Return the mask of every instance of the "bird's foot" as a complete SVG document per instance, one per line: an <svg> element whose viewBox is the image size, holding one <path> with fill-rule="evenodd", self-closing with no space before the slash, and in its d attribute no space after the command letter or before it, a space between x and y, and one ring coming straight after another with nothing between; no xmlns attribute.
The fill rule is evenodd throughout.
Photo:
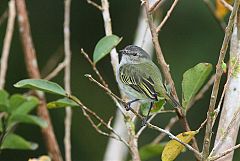
<svg viewBox="0 0 240 161"><path fill-rule="evenodd" d="M142 127L145 126L146 126L147 122L147 117L143 117L145 118L142 120Z"/></svg>
<svg viewBox="0 0 240 161"><path fill-rule="evenodd" d="M131 109L131 102L129 102L127 103L126 104L125 108L127 112L128 111Z"/></svg>

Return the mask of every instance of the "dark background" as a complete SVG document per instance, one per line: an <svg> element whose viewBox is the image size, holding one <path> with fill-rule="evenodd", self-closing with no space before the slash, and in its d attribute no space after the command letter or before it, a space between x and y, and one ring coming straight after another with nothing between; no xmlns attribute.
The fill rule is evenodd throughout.
<svg viewBox="0 0 240 161"><path fill-rule="evenodd" d="M183 72L201 62L210 62L215 68L224 34L222 30L217 23L202 0L180 0L174 11L159 35L161 46L167 62L170 64L172 74L179 96L181 96L181 83ZM94 74L90 66L80 53L81 47L91 55L98 40L104 36L104 32L102 16L99 11L84 0L72 0L71 17L71 33L72 67L71 76L72 93L76 95L89 107L106 119L115 114L116 107L109 97L100 89L95 85L89 82L84 76L85 73ZM63 54L63 24L64 4L64 0L26 0L32 34L37 54L39 66L42 70L44 68L48 59L56 52ZM74 108L73 113L72 136L72 161L95 161L102 160L107 142L108 138L100 135L91 127L89 122L83 116L81 110ZM124 37L122 41L117 48L117 50L133 42L140 9L140 0L110 0L110 9L114 34ZM24 90L14 88L13 84L20 80L28 77L23 57L22 49L19 37L17 21L16 20L15 30L10 52L9 67L7 72L6 89L11 94L24 92ZM38 143L40 147L35 151L21 151L5 150L0 155L0 161L24 161L31 157L36 157L47 153L43 142L39 128L31 125L19 125L16 132L28 139ZM196 103L187 116L192 129L196 129L205 118L209 101L210 91L208 91L204 99ZM63 139L64 135L64 109L50 110L56 135L62 152L64 151ZM99 69L104 77L110 85L110 87L114 92L118 91L114 76L112 70L109 56L98 64ZM151 130L146 130L140 138L139 148L150 141L159 134ZM160 115L153 121L163 128L168 121L171 115L167 114L165 115ZM176 159L187 161L194 160L192 152L186 152ZM6 21L0 28L0 49L2 49L6 26ZM0 14L2 14L7 7L7 0L2 0L0 3ZM53 80L62 85L63 85L63 71ZM173 134L184 131L178 123L173 129ZM48 102L57 98L51 95L47 95ZM202 140L202 135L204 130L197 135L197 140ZM240 156L239 149L235 154L235 161ZM165 5L169 7L173 0L169 0ZM199 142L200 150L203 142Z"/></svg>

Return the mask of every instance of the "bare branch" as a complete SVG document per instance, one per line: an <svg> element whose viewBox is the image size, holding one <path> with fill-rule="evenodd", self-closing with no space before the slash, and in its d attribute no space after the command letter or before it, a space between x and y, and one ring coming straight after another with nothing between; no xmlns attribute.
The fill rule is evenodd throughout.
<svg viewBox="0 0 240 161"><path fill-rule="evenodd" d="M155 3L149 7L149 12L152 13L153 13L159 8L165 4L166 1L167 3L167 0L156 0L156 3ZM144 4L144 3L143 2L143 4Z"/></svg>
<svg viewBox="0 0 240 161"><path fill-rule="evenodd" d="M34 46L32 40L29 21L28 19L26 7L25 0L18 0L14 2L16 2L16 6L18 15L19 31L22 43L25 56L25 60L27 68L28 73L31 78L39 79L40 77L40 73L38 68L36 54ZM42 132L47 149L49 154L54 161L61 161L63 160L57 143L49 114L47 109L46 108L46 102L45 97L43 93L38 92L36 93L41 102L37 110L38 115L42 118L47 121L48 125L48 127L42 129Z"/></svg>
<svg viewBox="0 0 240 161"><path fill-rule="evenodd" d="M147 122L146 125L149 128L156 130L160 132L166 133L170 138L175 140L182 144L191 151L195 152L193 153L195 154L200 158L201 158L201 154L199 152L189 145L185 143L184 143L168 131L167 131L156 126L151 124L152 123ZM95 80L91 75L86 75L90 81L94 82L95 83L105 91L107 95L108 94L111 98L112 96L114 97L126 107L127 103L123 100L114 94L110 89L105 87L100 83ZM144 117L142 116L136 111L132 108L130 108L130 111L142 121L144 120Z"/></svg>
<svg viewBox="0 0 240 161"><path fill-rule="evenodd" d="M149 4L148 0L146 0L145 7L145 9L147 16L148 21L152 36L152 40L156 51L157 59L162 69L164 77L169 85L172 91L173 96L178 102L179 100L174 84L174 82L171 75L169 66L166 62L162 52L158 38L158 34L156 31L156 27L154 24L153 18L152 14L148 12L149 8ZM181 107L176 107L178 108L175 108L177 114L183 125L185 130L187 131L191 131L191 130L187 121L186 117L185 117ZM195 137L193 138L194 148L197 149L198 149L197 143Z"/></svg>
<svg viewBox="0 0 240 161"><path fill-rule="evenodd" d="M52 72L47 75L44 79L49 80L50 80L57 76L61 70L62 71L65 67L66 65L65 61L60 63L59 63L57 67L55 68L54 69Z"/></svg>
<svg viewBox="0 0 240 161"><path fill-rule="evenodd" d="M96 66L93 62L89 57L87 53L82 49L81 48L81 52L91 65L92 67L92 68L99 78L102 83L105 87L108 87L108 85L101 75L97 68L96 67Z"/></svg>
<svg viewBox="0 0 240 161"><path fill-rule="evenodd" d="M234 10L233 9L233 7L224 0L220 0L220 1L224 6L225 7L230 11Z"/></svg>
<svg viewBox="0 0 240 161"><path fill-rule="evenodd" d="M166 131L170 131L170 130L175 124L178 120L178 117L175 117L171 118L169 122L165 128ZM158 144L166 135L166 133L162 133L156 137L152 142L154 144Z"/></svg>
<svg viewBox="0 0 240 161"><path fill-rule="evenodd" d="M224 156L225 156L230 153L236 149L240 148L240 144L238 144L233 147L221 153L216 156L211 157L207 160L209 161L213 161L218 159Z"/></svg>
<svg viewBox="0 0 240 161"><path fill-rule="evenodd" d="M46 77L49 75L51 75L51 71L52 73L58 65L59 66L60 63L61 65L60 61L63 59L64 55L64 47L63 45L59 45L55 52L52 54L51 55L48 59L47 62L46 62L41 70L41 76L45 78ZM49 80L52 79L51 76ZM56 76L55 74L54 78ZM57 72L56 74L58 74Z"/></svg>
<svg viewBox="0 0 240 161"><path fill-rule="evenodd" d="M93 111L86 107L79 99L74 96L70 95L68 95L68 98L72 100L78 104L81 108L82 109L85 116L89 121L91 124L95 129L97 131L101 134L107 136L111 136L111 137L116 139L122 142L127 146L129 147L129 145L115 130L106 122L99 116ZM110 134L108 134L100 130L99 128L93 121L89 115L90 114L96 119L103 125L108 129L114 134L114 136ZM104 85L103 87L105 88ZM88 112L89 114L86 113Z"/></svg>
<svg viewBox="0 0 240 161"><path fill-rule="evenodd" d="M221 65L224 60L228 46L229 41L232 34L233 24L234 26L234 20L239 7L240 1L240 0L235 0L234 5L233 11L231 13L228 24L226 28L226 31L220 53L218 61L216 68L216 76L214 82L213 88L210 101L209 108L207 116L207 122L204 140L203 149L203 160L206 160L209 154L209 149L211 141L212 129L214 118L212 115L214 112L216 101L218 93L219 87L220 82L223 71Z"/></svg>
<svg viewBox="0 0 240 161"><path fill-rule="evenodd" d="M157 26L156 32L159 32L162 28L170 16L173 11L179 0L174 0L173 4L172 5L169 10L168 10L166 15L158 27Z"/></svg>
<svg viewBox="0 0 240 161"><path fill-rule="evenodd" d="M10 0L8 5L9 7L9 17L7 26L6 33L4 40L2 52L0 67L0 89L3 89L5 84L5 80L8 64L8 60L10 48L11 43L12 39L13 32L14 30L15 19L16 15L15 5L15 1L14 0ZM6 13L5 11L4 14Z"/></svg>
<svg viewBox="0 0 240 161"><path fill-rule="evenodd" d="M64 79L64 83L65 91L70 94L71 94L71 85L70 81L71 75L70 76L71 70L71 57L70 40L70 14L71 4L71 0L65 0L64 15L64 46L65 56L64 60L65 64ZM65 121L65 134L64 138L65 152L65 160L67 161L71 161L71 131L72 115L72 111L71 107L67 107L65 111L66 112Z"/></svg>
<svg viewBox="0 0 240 161"><path fill-rule="evenodd" d="M101 11L103 10L102 6L98 5L98 4L90 0L87 0L87 4L88 3L92 5Z"/></svg>

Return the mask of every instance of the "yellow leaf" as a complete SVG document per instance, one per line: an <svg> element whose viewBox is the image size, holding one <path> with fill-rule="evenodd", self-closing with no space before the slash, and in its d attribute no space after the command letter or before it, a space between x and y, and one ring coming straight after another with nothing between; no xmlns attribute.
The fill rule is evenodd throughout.
<svg viewBox="0 0 240 161"><path fill-rule="evenodd" d="M223 19L229 11L222 3L221 0L216 0L216 7L215 14L218 19ZM228 3L231 4L233 1L234 0L224 0Z"/></svg>
<svg viewBox="0 0 240 161"><path fill-rule="evenodd" d="M183 151L184 147L184 145L183 145L177 141L176 140L172 140L168 142L164 148L163 152L162 153L162 161L172 161ZM177 135L176 137L183 142L187 144L187 142L188 144L197 132L195 131L187 131L189 132L184 132Z"/></svg>
<svg viewBox="0 0 240 161"><path fill-rule="evenodd" d="M51 161L51 158L48 156L45 155L41 156L38 158L29 159L28 161Z"/></svg>

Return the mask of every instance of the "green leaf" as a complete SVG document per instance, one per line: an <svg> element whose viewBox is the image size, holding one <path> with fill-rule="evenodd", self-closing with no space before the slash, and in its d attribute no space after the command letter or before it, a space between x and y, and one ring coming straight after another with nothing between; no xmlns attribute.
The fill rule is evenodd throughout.
<svg viewBox="0 0 240 161"><path fill-rule="evenodd" d="M23 95L17 94L15 94L11 96L9 100L9 111L11 112L15 110L22 104L26 101L26 99Z"/></svg>
<svg viewBox="0 0 240 161"><path fill-rule="evenodd" d="M145 146L141 147L139 152L140 152L141 161L142 160L147 160L151 158L156 156L160 156L163 150L166 143L161 143L159 144L151 144L143 145Z"/></svg>
<svg viewBox="0 0 240 161"><path fill-rule="evenodd" d="M5 90L0 90L0 111L2 111L7 112L9 104L9 103L8 99L9 95Z"/></svg>
<svg viewBox="0 0 240 161"><path fill-rule="evenodd" d="M12 133L9 134L5 137L1 147L0 148L3 149L12 149L29 150L34 150L38 148L38 145L36 143L30 142L26 140L20 136Z"/></svg>
<svg viewBox="0 0 240 161"><path fill-rule="evenodd" d="M39 103L39 101L36 97L30 96L26 98L25 101L26 102L24 102L13 111L11 111L15 114L26 114L33 110Z"/></svg>
<svg viewBox="0 0 240 161"><path fill-rule="evenodd" d="M110 52L113 48L117 46L122 39L115 35L109 35L111 36L106 36L102 38L102 39L98 41L97 45L95 47L93 57L93 62L96 63L109 53L110 53Z"/></svg>
<svg viewBox="0 0 240 161"><path fill-rule="evenodd" d="M208 63L200 63L198 64L192 68L186 71L183 75L182 88L183 96L182 100L183 104L183 106L186 110L190 102L193 97L199 90L204 83L208 77L212 69L212 65Z"/></svg>
<svg viewBox="0 0 240 161"><path fill-rule="evenodd" d="M66 92L65 91L61 86L56 83L49 81L41 79L25 79L20 81L13 85L18 88L26 88L35 89L45 92L59 95L64 96L66 96Z"/></svg>
<svg viewBox="0 0 240 161"><path fill-rule="evenodd" d="M66 107L70 106L71 107L75 107L80 106L78 104L71 100L67 98L62 98L64 99L61 99L51 102L48 103L47 106L49 109L56 108Z"/></svg>
<svg viewBox="0 0 240 161"><path fill-rule="evenodd" d="M38 117L33 115L23 114L15 114L11 115L9 120L9 124L20 123L25 123L37 125L41 127L42 128L46 128L47 126L47 122L44 120Z"/></svg>
<svg viewBox="0 0 240 161"><path fill-rule="evenodd" d="M150 115L158 112L163 108L165 104L165 100L161 99L157 102L155 102L150 112ZM150 103L144 103L142 104L141 104L140 108L143 115L146 116L147 116L148 110L149 112Z"/></svg>

